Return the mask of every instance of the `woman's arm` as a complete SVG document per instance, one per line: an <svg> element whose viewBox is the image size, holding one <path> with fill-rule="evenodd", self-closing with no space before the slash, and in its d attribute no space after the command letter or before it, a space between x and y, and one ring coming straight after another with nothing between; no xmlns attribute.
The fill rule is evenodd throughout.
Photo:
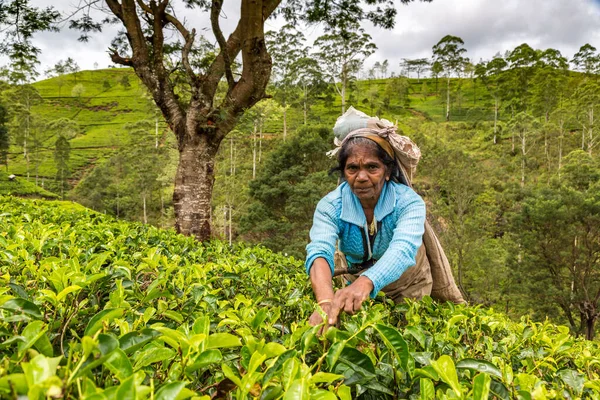
<svg viewBox="0 0 600 400"><path fill-rule="evenodd" d="M324 302L321 304L326 304L326 300L330 300L333 301L334 296L331 270L327 261L323 258L320 257L315 259L310 270L310 277L313 290L317 303Z"/></svg>
<svg viewBox="0 0 600 400"><path fill-rule="evenodd" d="M327 261L321 257L317 257L314 261L310 269L310 277L313 290L317 302L322 309L328 316L331 312L334 297L331 270ZM309 319L309 322L313 327L323 322L321 316L318 311L315 311Z"/></svg>

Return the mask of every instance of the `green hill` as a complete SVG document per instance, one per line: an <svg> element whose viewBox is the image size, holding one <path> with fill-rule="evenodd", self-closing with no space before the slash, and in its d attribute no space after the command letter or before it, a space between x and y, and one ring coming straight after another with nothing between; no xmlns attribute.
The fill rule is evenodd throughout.
<svg viewBox="0 0 600 400"><path fill-rule="evenodd" d="M124 399L248 398L385 399L401 398L444 399L530 398L598 398L600 394L600 353L596 344L572 338L565 327L527 321L513 322L501 314L483 308L436 304L429 299L395 305L378 298L354 316L344 315L339 326L322 335L306 321L315 309L310 286L300 261L278 255L261 247L227 246L220 242L201 244L170 231L117 220L64 202L30 201L0 196L0 338L0 398Z"/></svg>
<svg viewBox="0 0 600 400"><path fill-rule="evenodd" d="M74 120L80 128L79 134L70 141L71 148L70 165L72 172L71 183L75 183L98 162L111 154L130 139L125 126L145 120L155 121L155 112L138 79L131 69L104 69L106 70L85 71L53 78L38 82L33 85L39 92L43 99L43 103L34 107L33 112L44 121L51 121L63 118ZM39 159L38 175L46 180L51 188L56 174L54 156L54 144L57 137L42 130L38 138L40 145L39 152L30 153L30 158ZM21 151L16 146L11 149L9 166L10 172L20 176L27 176L26 163ZM83 85L83 92L78 97L73 89L79 85ZM160 135L164 133L165 125L161 117L159 123ZM29 176L34 174L33 160L30 164ZM122 84L128 82L128 88ZM154 134L153 130L147 134Z"/></svg>
<svg viewBox="0 0 600 400"><path fill-rule="evenodd" d="M127 127L142 121L151 121L152 128L146 133L154 138L155 133L154 124L157 117L161 141L170 134L164 120L157 112L144 87L131 68L113 68L101 70L85 71L44 80L33 84L43 99L43 103L34 107L33 112L42 120L47 122L63 118L74 120L78 124L80 131L71 141L70 168L72 173L70 177L71 187L76 184L97 165L131 140ZM348 106L353 105L373 114L379 113L383 117L399 122L404 129L406 121L412 119L442 121L444 117L444 103L432 94L435 84L433 79L408 79L407 100L401 99L390 85L390 79L355 82L349 92ZM29 177L36 174L34 164L37 164L37 176L44 180L47 188L58 192L55 181L56 171L54 152L56 136L42 130L37 134L38 148L30 153ZM309 123L332 126L341 111L341 100L336 94L329 102L324 94L310 109ZM471 87L465 83L463 93L464 100L455 110L455 120L478 120L483 118L480 112L474 112L481 104L474 103ZM11 146L9 172L20 176L27 176L27 164L19 146ZM282 115L271 115L264 128L266 140L281 138L283 128ZM288 112L288 130L292 133L304 124L300 107L291 107ZM485 98L483 89L479 88L478 98ZM83 92L77 93L77 86L83 86ZM491 112L483 117L491 119ZM468 80L455 80L455 84ZM388 104L383 110L384 99Z"/></svg>

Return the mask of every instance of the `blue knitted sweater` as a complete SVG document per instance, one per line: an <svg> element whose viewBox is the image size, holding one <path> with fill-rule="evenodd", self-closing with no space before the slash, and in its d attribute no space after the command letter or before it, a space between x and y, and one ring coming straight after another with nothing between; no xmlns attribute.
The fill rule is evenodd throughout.
<svg viewBox="0 0 600 400"><path fill-rule="evenodd" d="M366 254L371 256L377 262L362 274L373 281L374 288L370 296L374 298L382 288L397 280L407 268L415 265L417 251L421 245L426 213L424 200L408 186L392 182L385 183L374 211L375 220L382 223L375 237L373 249L368 242L365 249L361 229L368 236L368 228L366 218L359 200L346 181L320 200L315 211L312 227L310 231L310 243L306 246L307 256L305 267L308 274L315 259L321 257L327 261L333 274L335 245L339 240L339 248L346 256L349 266L362 263Z"/></svg>

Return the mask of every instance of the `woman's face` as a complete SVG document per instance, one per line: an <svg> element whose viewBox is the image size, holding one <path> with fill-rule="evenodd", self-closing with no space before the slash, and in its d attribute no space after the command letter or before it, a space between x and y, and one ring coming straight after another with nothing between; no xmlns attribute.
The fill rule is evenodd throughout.
<svg viewBox="0 0 600 400"><path fill-rule="evenodd" d="M364 206L366 204L374 206L378 200L385 182L389 175L383 162L378 158L376 150L368 146L355 145L351 149L344 170L344 175L353 192L359 199Z"/></svg>

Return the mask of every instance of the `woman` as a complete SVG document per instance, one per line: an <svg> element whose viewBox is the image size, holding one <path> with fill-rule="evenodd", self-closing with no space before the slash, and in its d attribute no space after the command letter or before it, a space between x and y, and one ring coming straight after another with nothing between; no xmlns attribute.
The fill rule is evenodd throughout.
<svg viewBox="0 0 600 400"><path fill-rule="evenodd" d="M310 277L317 303L327 315L329 324L336 324L340 312L355 313L368 297L375 297L381 289L396 302L405 297L420 297L431 292L431 274L428 268L404 274L411 267L415 265L422 242L425 220L425 205L422 199L409 187L400 183L402 177L396 162L393 149L388 140L374 133L366 133L349 137L343 141L338 157L338 167L344 182L318 203L310 233L311 242L307 246L306 270ZM345 254L349 274L344 276L352 283L334 293L332 283L336 242L340 251ZM309 322L315 326L323 321L316 310ZM405 275L411 275L410 279L399 279Z"/></svg>

